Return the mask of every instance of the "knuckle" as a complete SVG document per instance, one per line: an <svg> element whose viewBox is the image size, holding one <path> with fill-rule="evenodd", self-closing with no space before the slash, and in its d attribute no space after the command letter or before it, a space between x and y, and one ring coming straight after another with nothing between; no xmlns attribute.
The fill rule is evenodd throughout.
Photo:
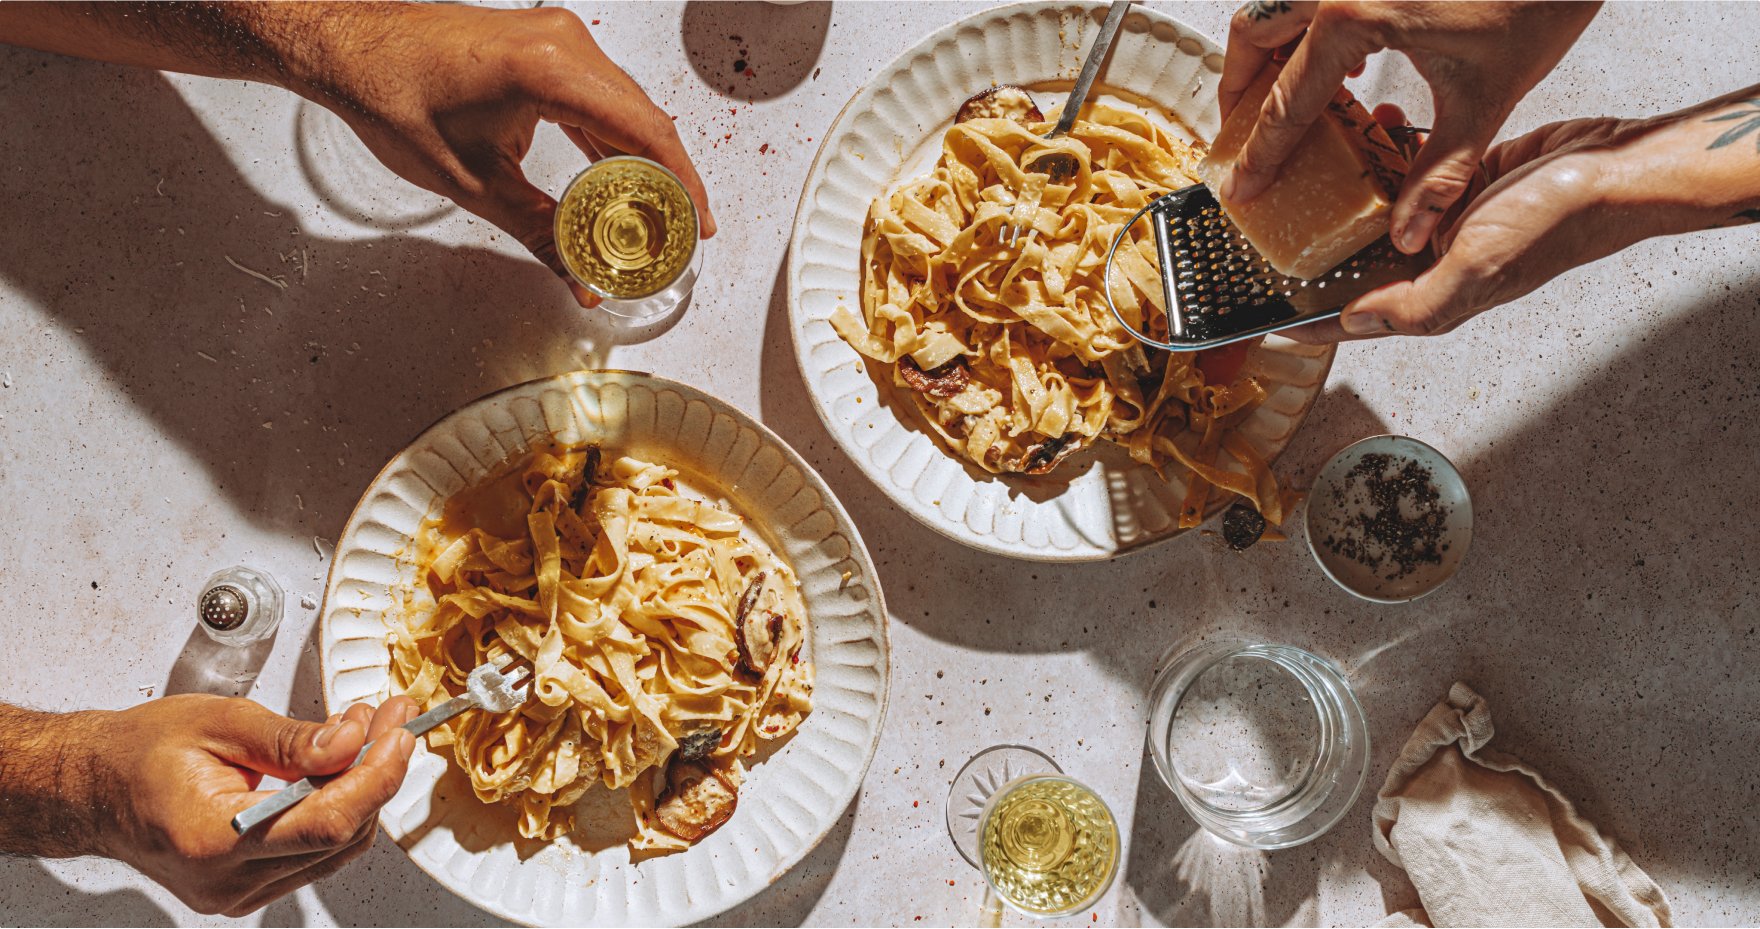
<svg viewBox="0 0 1760 929"><path fill-rule="evenodd" d="M539 27L552 32L569 33L584 31L584 25L579 17L571 11L562 7L545 7L530 11L529 16Z"/></svg>
<svg viewBox="0 0 1760 929"><path fill-rule="evenodd" d="M369 813L364 822L370 824L373 816L382 805L390 800L401 786L404 763L400 759L394 763L375 766L370 769L372 777L368 784L368 798L370 802Z"/></svg>
<svg viewBox="0 0 1760 929"><path fill-rule="evenodd" d="M1314 11L1311 22L1312 26L1333 27L1349 24L1365 23L1370 19L1368 4L1348 3L1320 3Z"/></svg>
<svg viewBox="0 0 1760 929"><path fill-rule="evenodd" d="M1272 87L1260 110L1260 126L1271 131L1281 131L1292 127L1294 117L1290 94L1283 81L1279 80Z"/></svg>
<svg viewBox="0 0 1760 929"><path fill-rule="evenodd" d="M1441 165L1427 175L1421 187L1422 202L1426 204L1443 205L1451 204L1467 193L1473 180L1475 167L1464 162L1451 161Z"/></svg>
<svg viewBox="0 0 1760 929"><path fill-rule="evenodd" d="M328 848L340 847L348 843L353 836L359 824L341 811L332 807L326 807L308 828L307 837L312 844Z"/></svg>
<svg viewBox="0 0 1760 929"><path fill-rule="evenodd" d="M277 757L290 762L303 757L313 744L304 727L290 721L284 724L276 726L273 735L273 745Z"/></svg>

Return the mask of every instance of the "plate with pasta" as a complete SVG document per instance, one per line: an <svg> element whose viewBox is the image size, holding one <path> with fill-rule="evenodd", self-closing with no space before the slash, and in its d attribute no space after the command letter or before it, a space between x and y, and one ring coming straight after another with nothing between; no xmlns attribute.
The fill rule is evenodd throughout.
<svg viewBox="0 0 1760 929"><path fill-rule="evenodd" d="M1129 12L1090 99L1067 136L1046 140L1106 4L1033 1L978 13L927 37L879 72L851 99L825 136L798 206L789 256L791 330L807 390L833 438L897 504L927 525L975 548L1029 560L1094 561L1185 533L1234 503L1246 505L1274 527L1285 520L1297 496L1271 470L1323 387L1335 351L1277 337L1198 354L1147 351L1123 330L1107 305L1103 270L1110 246L1136 210L1162 194L1197 182L1193 171L1221 122L1214 102L1222 49L1170 16L1139 8ZM1152 237L1143 221L1131 227L1120 246L1109 293L1130 323L1152 332L1166 323Z"/></svg>
<svg viewBox="0 0 1760 929"><path fill-rule="evenodd" d="M464 692L466 674L484 662L530 670L530 697L512 713L466 712L423 739L403 788L381 813L381 823L416 864L458 895L499 916L534 925L684 924L713 916L759 892L807 854L844 814L875 750L886 703L888 658L885 608L872 564L848 515L809 465L767 429L726 404L687 386L641 373L593 371L529 382L472 402L436 424L390 462L365 493L338 542L320 620L320 659L328 707L407 694L428 709Z"/></svg>

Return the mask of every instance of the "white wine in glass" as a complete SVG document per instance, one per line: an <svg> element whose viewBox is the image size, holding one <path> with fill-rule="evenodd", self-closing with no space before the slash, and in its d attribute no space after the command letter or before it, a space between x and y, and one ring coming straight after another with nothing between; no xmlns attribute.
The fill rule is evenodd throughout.
<svg viewBox="0 0 1760 929"><path fill-rule="evenodd" d="M980 830L980 859L989 885L1002 901L1026 914L1042 917L1066 916L1086 908L1106 892L1114 878L1119 856L1119 835L1115 821L1107 805L1087 786L1061 775L1029 775L1003 786L988 802Z"/></svg>
<svg viewBox="0 0 1760 929"><path fill-rule="evenodd" d="M677 176L659 164L635 156L617 156L598 161L574 179L559 202L555 224L556 245L564 266L579 283L604 300L604 309L627 317L652 317L671 311L688 294L695 281L698 254L699 222L694 204Z"/></svg>
<svg viewBox="0 0 1760 929"><path fill-rule="evenodd" d="M987 886L979 926L999 926L1004 904L1032 917L1066 916L1089 907L1103 895L1115 878L1121 843L1115 821L1107 805L1088 787L1064 775L1051 758L1025 745L996 745L977 754L962 767L951 782L945 814L950 836L963 857L983 873Z"/></svg>

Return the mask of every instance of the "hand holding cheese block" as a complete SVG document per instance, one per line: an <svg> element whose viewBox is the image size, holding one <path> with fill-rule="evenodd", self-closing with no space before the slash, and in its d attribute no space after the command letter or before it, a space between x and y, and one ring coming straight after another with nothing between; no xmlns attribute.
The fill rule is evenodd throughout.
<svg viewBox="0 0 1760 929"><path fill-rule="evenodd" d="M1246 202L1261 194L1303 146L1307 131L1331 105L1346 76L1376 52L1390 48L1404 52L1431 89L1435 115L1434 130L1423 153L1415 159L1391 214L1392 239L1401 250L1413 255L1425 246L1444 213L1461 198L1479 167L1480 159L1517 103L1557 64L1597 11L1599 3L1504 2L1248 2L1233 18L1219 94L1225 119L1239 107L1251 107L1254 124L1230 178L1210 184L1221 201ZM1244 100L1279 48L1299 39L1272 92Z"/></svg>
<svg viewBox="0 0 1760 929"><path fill-rule="evenodd" d="M1572 268L1603 258L1644 239L1726 226L1750 226L1732 235L1751 235L1760 219L1760 147L1750 126L1760 122L1760 84L1678 112L1644 120L1584 119L1552 124L1494 147L1485 158L1487 187L1469 192L1459 216L1443 226L1435 239L1442 257L1415 280L1381 287L1350 304L1339 318L1284 331L1290 337L1313 343L1391 334L1432 335L1448 332L1484 310L1518 299Z"/></svg>
<svg viewBox="0 0 1760 929"><path fill-rule="evenodd" d="M1278 273L1302 279L1317 278L1389 232L1389 215L1408 166L1404 155L1360 103L1342 86L1323 114L1308 129L1278 177L1254 199L1243 201L1222 196L1220 186L1231 172L1253 128L1257 112L1278 79L1276 71L1267 68L1248 90L1225 122L1208 154L1195 170L1200 179L1213 190L1229 218Z"/></svg>

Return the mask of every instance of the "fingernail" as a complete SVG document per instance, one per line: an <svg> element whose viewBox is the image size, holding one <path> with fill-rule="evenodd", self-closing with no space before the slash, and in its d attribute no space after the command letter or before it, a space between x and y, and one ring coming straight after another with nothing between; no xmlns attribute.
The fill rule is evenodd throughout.
<svg viewBox="0 0 1760 929"><path fill-rule="evenodd" d="M1439 214L1425 209L1412 217L1401 232L1398 242L1400 249L1408 254L1417 252L1423 248L1439 219Z"/></svg>
<svg viewBox="0 0 1760 929"><path fill-rule="evenodd" d="M1343 316L1340 323L1346 332L1355 335L1364 335L1382 331L1384 327L1383 321L1371 313L1356 313Z"/></svg>
<svg viewBox="0 0 1760 929"><path fill-rule="evenodd" d="M344 724L340 721L323 726L315 733L312 740L314 747L320 749L325 748Z"/></svg>

